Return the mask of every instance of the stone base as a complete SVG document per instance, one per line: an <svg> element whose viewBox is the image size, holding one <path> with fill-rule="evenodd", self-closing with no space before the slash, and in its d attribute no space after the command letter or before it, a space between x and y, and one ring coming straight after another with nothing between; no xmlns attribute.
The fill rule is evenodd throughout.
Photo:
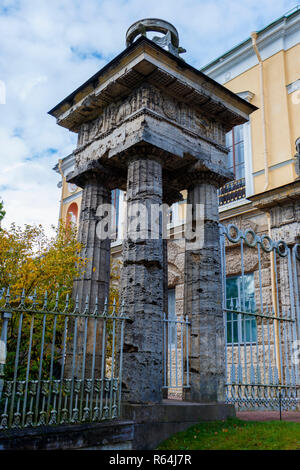
<svg viewBox="0 0 300 470"><path fill-rule="evenodd" d="M160 404L123 404L122 411L122 415L124 419L132 420L134 423L134 434L132 446L133 450L147 450L154 449L162 442L177 432L185 430L201 421L225 420L229 417L235 417L235 410L234 405L230 405L223 403L198 403L169 400L165 400Z"/></svg>
<svg viewBox="0 0 300 470"><path fill-rule="evenodd" d="M134 430L133 423L128 421L121 421L113 420L100 423L92 423L73 425L43 426L39 428L14 430L4 431L0 432L0 450L98 450L128 450L132 449L133 430Z"/></svg>

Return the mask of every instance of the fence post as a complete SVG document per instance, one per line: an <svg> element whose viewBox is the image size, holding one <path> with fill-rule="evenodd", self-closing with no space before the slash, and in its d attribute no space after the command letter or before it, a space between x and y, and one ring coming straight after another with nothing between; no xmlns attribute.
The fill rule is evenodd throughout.
<svg viewBox="0 0 300 470"><path fill-rule="evenodd" d="M9 319L11 318L11 313L3 313L2 317L3 319L0 342L0 398L1 400L4 383L5 367L6 362L7 342L7 332Z"/></svg>

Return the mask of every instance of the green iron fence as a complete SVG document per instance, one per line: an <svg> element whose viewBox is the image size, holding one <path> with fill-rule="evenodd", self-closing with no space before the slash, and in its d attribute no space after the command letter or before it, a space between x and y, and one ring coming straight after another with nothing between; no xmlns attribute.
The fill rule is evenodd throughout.
<svg viewBox="0 0 300 470"><path fill-rule="evenodd" d="M232 223L226 226L220 224L220 248L222 272L224 325L226 342L225 353L226 385L226 402L234 404L239 408L297 409L300 405L300 370L299 366L300 352L300 244L288 245L284 240L273 240L266 234L258 235L251 229L242 230Z"/></svg>
<svg viewBox="0 0 300 470"><path fill-rule="evenodd" d="M12 296L8 290L0 294L0 329L1 333L0 348L0 430L35 426L90 422L98 422L102 420L118 418L120 414L124 330L126 317L122 306L118 311L115 300L111 306L106 301L103 310L99 311L97 303L93 312L89 311L87 298L84 311L80 312L77 299L72 309L68 298L62 303L57 295L51 306L46 295L40 303L35 295L28 300L23 292L19 298Z"/></svg>

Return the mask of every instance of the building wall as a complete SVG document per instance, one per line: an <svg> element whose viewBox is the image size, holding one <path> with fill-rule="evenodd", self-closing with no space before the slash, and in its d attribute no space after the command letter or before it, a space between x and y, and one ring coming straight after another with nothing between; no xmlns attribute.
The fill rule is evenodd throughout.
<svg viewBox="0 0 300 470"><path fill-rule="evenodd" d="M300 118L300 101L296 103L297 90L292 93L288 93L287 86L291 83L296 81L300 76L300 61L295 58L300 56L300 43L286 51L281 50L263 62L264 92L267 150L269 173L269 184L268 189L272 189L294 181L297 177L294 164L295 146L296 139L300 134L299 122ZM251 102L259 108L250 116L251 130L252 159L254 186L254 194L262 193L265 189L264 150L263 139L262 106L260 87L259 64L224 84L227 88L236 93L248 90L254 94Z"/></svg>

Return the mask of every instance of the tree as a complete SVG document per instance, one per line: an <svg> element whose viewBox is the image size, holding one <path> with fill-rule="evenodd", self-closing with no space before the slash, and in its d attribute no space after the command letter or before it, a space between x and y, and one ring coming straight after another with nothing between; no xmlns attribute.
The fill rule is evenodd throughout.
<svg viewBox="0 0 300 470"><path fill-rule="evenodd" d="M6 213L3 207L3 202L4 201L0 202L0 225L1 223L1 222L4 217Z"/></svg>
<svg viewBox="0 0 300 470"><path fill-rule="evenodd" d="M24 289L26 297L33 297L35 290L38 297L42 297L47 290L49 303L53 300L57 292L62 295L70 294L72 290L73 278L78 275L87 263L80 255L81 246L76 237L76 230L71 226L65 227L62 223L55 231L54 236L48 238L41 224L37 226L25 225L24 229L12 224L9 230L1 230L0 235L0 288L10 288L12 293L19 298Z"/></svg>
<svg viewBox="0 0 300 470"><path fill-rule="evenodd" d="M47 293L47 310L54 310L56 303L58 312L65 308L66 296L71 294L74 277L79 275L87 261L80 256L81 246L76 237L76 230L70 225L66 227L61 224L52 237L47 237L42 226L34 226L26 225L23 229L12 224L9 230L0 230L0 290L5 289L5 295L10 287L10 305L17 308L22 300L27 308L35 302L34 310L42 310L46 291ZM38 378L40 348L44 316L44 314L23 314L22 323L22 332L19 357L18 377L25 377L30 338L31 323L34 322L30 368L31 378ZM22 308L19 313L14 313L8 325L7 340L7 354L5 372L6 377L12 377L17 346L18 332ZM43 370L49 371L51 355L51 346L55 315L47 315L44 339L45 349L43 361ZM63 315L56 315L56 327L54 368L59 369L64 322ZM1 304L6 300L3 296ZM56 296L58 292L58 302Z"/></svg>
<svg viewBox="0 0 300 470"><path fill-rule="evenodd" d="M76 229L70 224L65 225L61 223L58 229L56 229L53 237L47 237L42 226L34 226L26 225L23 229L12 224L9 230L0 230L0 292L4 289L6 294L9 286L11 294L10 305L17 308L23 297L26 306L31 306L34 299L35 305L35 310L42 310L45 292L47 292L47 309L52 311L57 303L57 310L61 312L65 309L66 295L71 296L74 277L80 276L88 260L80 256L82 246L77 239ZM7 355L5 371L6 377L12 377L13 373L18 334L20 313L14 313L9 323L7 342ZM43 314L35 314L30 365L30 376L37 379L40 360L41 334L43 327ZM30 335L31 323L33 315L27 313L22 320L22 340L20 346L20 357L18 371L18 377L25 377ZM51 348L54 320L54 315L47 315L44 341L45 345L43 361L43 376L47 378L51 357ZM64 315L57 315L55 344L54 375L59 376L62 340L64 331ZM118 287L119 271L117 263L112 263L111 270L111 282L109 298L109 311L112 312L114 298L116 311L118 311L119 303ZM111 322L108 322L107 328L108 338L108 349L111 349ZM0 305L5 303L5 295L0 301ZM70 309L72 309L72 302L70 298Z"/></svg>

